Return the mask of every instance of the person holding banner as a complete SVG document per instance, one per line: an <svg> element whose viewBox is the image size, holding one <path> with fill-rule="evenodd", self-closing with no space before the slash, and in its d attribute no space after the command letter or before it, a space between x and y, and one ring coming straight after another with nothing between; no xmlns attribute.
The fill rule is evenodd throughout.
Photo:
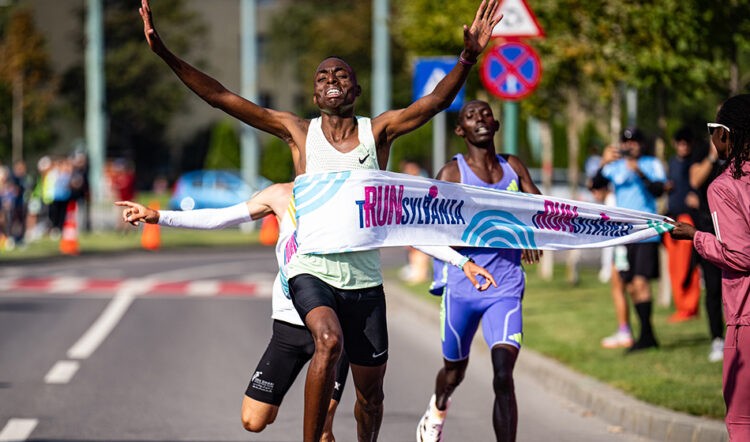
<svg viewBox="0 0 750 442"><path fill-rule="evenodd" d="M146 40L153 51L164 60L186 86L207 102L253 127L281 138L291 148L296 174L357 169L381 169L386 167L391 146L395 139L420 127L451 103L463 85L478 57L488 44L493 30L502 18L497 0L482 0L471 26L463 25L464 46L455 66L436 86L432 92L403 109L388 111L371 119L355 116L354 106L361 91L354 69L338 57L325 58L316 69L313 84L313 100L322 113L320 117L308 120L291 113L264 108L226 89L222 84L180 59L167 48L156 31L148 1L142 0L140 9ZM383 381L388 353L385 301L378 251L366 251L328 255L296 255L289 265L290 291L295 307L312 333L315 343L315 351L307 373L303 433L305 442L318 442L323 430L328 405L333 389L336 363L344 347L349 359L357 397L355 412L360 440L377 440L383 412Z"/></svg>
<svg viewBox="0 0 750 442"><path fill-rule="evenodd" d="M162 211L151 209L131 201L116 201L115 205L123 207L122 216L124 221L137 226L141 223L158 224L164 226L209 230L224 228L259 219L269 215L276 215L280 227L276 250L276 254L279 270L272 289L273 335L250 380L243 399L241 412L243 427L249 432L260 432L275 421L281 402L302 368L312 357L315 348L312 336L295 310L289 295L288 281L284 270L295 249L295 208L292 199L292 183L277 183L264 189L245 202L229 207L218 209L202 209L190 211ZM489 283L495 283L491 275L484 269L449 247L417 247L421 252L460 265L468 278L481 276ZM334 415L341 398L349 369L349 360L343 353L338 362L333 394L329 406L321 441L334 441L332 430Z"/></svg>
<svg viewBox="0 0 750 442"><path fill-rule="evenodd" d="M701 256L722 270L722 295L727 326L723 362L723 394L727 409L725 419L730 441L750 441L750 304L749 300L750 294L750 94L742 94L730 98L721 105L716 117L716 122L708 123L708 129L719 158L726 161L719 176L708 187L708 201L716 234L697 230L688 223L676 222L671 234L674 239L691 239L695 249Z"/></svg>
<svg viewBox="0 0 750 442"><path fill-rule="evenodd" d="M435 262L437 279L432 288L443 287L442 319L441 329L445 331L442 344L444 363L436 376L435 390L428 407L417 428L417 442L440 441L451 395L463 379L468 365L469 348L481 320L484 338L491 350L495 399L493 407L493 426L498 441L512 441L516 439L517 409L513 377L513 371L522 341L522 326L521 303L525 287L525 274L521 264L538 262L541 251L529 250L469 247L460 249L462 253L487 269L497 278L498 286L479 296L475 288L465 283L455 270L450 268L443 270L441 263ZM455 133L464 139L467 149L467 155L458 154L439 171L437 179L500 190L542 194L531 178L527 168L516 155L497 154L493 139L500 126L487 102L475 100L468 103L460 110Z"/></svg>

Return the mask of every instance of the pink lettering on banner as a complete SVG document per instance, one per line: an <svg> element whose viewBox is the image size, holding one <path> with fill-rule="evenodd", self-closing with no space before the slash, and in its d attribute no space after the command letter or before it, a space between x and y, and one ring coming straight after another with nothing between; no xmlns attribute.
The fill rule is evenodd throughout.
<svg viewBox="0 0 750 442"><path fill-rule="evenodd" d="M426 193L418 196L405 196L405 185L381 185L379 186L363 186L363 199L353 201L358 206L359 218L359 228L368 228L379 227L397 224L466 224L461 212L464 202L460 200L441 198L437 197L439 193L436 185L431 186Z"/></svg>
<svg viewBox="0 0 750 442"><path fill-rule="evenodd" d="M533 216L532 220L537 227L548 230L560 231L573 233L575 229L571 220L578 217L577 207L569 204L562 203L545 200L544 205L544 212L538 212Z"/></svg>
<svg viewBox="0 0 750 442"><path fill-rule="evenodd" d="M550 230L590 235L613 237L619 237L627 235L633 230L633 223L614 222L605 212L599 213L600 219L589 219L579 217L578 211L578 207L573 205L545 200L543 211L539 211L532 218L532 222L535 227L544 230Z"/></svg>
<svg viewBox="0 0 750 442"><path fill-rule="evenodd" d="M363 227L371 227L388 225L401 223L402 211L402 206L401 202L403 198L404 186L388 185L390 186L364 186L364 199L362 203Z"/></svg>

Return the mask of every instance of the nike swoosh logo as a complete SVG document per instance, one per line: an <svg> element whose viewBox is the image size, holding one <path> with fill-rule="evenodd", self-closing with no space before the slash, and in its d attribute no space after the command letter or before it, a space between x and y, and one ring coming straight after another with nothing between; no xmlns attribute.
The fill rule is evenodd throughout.
<svg viewBox="0 0 750 442"><path fill-rule="evenodd" d="M364 163L370 155L368 154L363 158L358 158L358 160L360 164L364 164Z"/></svg>
<svg viewBox="0 0 750 442"><path fill-rule="evenodd" d="M375 354L377 353L373 353L372 356L373 358L377 358L385 354L388 350L387 349L382 352Z"/></svg>

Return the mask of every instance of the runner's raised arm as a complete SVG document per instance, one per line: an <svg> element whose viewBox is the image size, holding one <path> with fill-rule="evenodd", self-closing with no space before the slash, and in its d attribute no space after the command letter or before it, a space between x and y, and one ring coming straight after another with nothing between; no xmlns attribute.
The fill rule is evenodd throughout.
<svg viewBox="0 0 750 442"><path fill-rule="evenodd" d="M152 51L162 58L183 83L207 103L258 129L276 136L286 141L291 145L292 139L293 125L305 125L304 120L289 112L282 112L262 107L232 92L226 88L218 81L178 57L168 49L159 35L154 25L152 13L148 0L141 0L141 6L139 12L143 21L145 37Z"/></svg>
<svg viewBox="0 0 750 442"><path fill-rule="evenodd" d="M414 130L426 123L435 115L449 107L464 84L473 65L477 63L477 58L486 47L492 35L492 31L502 18L502 14L498 13L499 4L497 0L483 0L476 13L473 23L469 26L463 25L464 47L454 68L436 86L432 92L403 109L387 111L373 119L373 131L376 136L379 157L387 154L393 141L398 137Z"/></svg>

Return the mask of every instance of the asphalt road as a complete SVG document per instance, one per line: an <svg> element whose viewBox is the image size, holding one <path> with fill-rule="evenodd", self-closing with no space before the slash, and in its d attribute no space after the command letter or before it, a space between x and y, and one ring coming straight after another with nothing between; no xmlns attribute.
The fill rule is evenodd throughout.
<svg viewBox="0 0 750 442"><path fill-rule="evenodd" d="M275 423L261 434L246 434L239 421L240 404L247 382L270 337L270 283L276 267L270 248L245 250L207 249L91 256L5 265L0 270L0 441L300 441L303 379L299 379L287 396ZM399 289L388 286L390 355L386 384L385 412L380 441L411 441L432 390L435 373L441 363L438 328L431 309L416 311L402 302ZM518 441L633 441L644 440L621 432L570 402L543 389L532 377L517 371L516 382L520 412ZM466 380L455 394L445 429L445 440L484 441L493 439L490 416L492 399L490 361L482 340L477 339ZM333 427L339 441L356 440L353 406L353 388L350 380ZM399 249L384 252L384 266L402 265L405 255Z"/></svg>

